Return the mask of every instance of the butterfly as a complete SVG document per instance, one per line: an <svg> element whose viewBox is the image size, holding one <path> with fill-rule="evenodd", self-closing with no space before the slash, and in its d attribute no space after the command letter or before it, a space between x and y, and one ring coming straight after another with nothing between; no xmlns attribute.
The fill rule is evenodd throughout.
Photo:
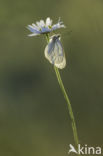
<svg viewBox="0 0 103 156"><path fill-rule="evenodd" d="M46 59L52 64L58 68L61 69L65 68L66 64L66 60L64 51L60 40L61 38L62 37L58 34L56 34L54 35L49 38L49 42L45 49L45 51L44 51Z"/></svg>

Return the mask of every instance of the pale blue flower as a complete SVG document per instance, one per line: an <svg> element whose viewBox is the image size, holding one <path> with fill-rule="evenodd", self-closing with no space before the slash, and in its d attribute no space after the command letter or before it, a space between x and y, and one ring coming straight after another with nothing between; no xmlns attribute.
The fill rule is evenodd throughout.
<svg viewBox="0 0 103 156"><path fill-rule="evenodd" d="M42 34L46 34L51 32L57 29L61 28L65 28L65 24L64 26L63 22L59 21L61 20L59 19L57 24L52 25L52 21L49 17L45 20L47 21L45 23L44 20L40 20L38 23L37 21L35 25L34 22L32 25L28 25L27 28L33 33L27 36L36 36Z"/></svg>

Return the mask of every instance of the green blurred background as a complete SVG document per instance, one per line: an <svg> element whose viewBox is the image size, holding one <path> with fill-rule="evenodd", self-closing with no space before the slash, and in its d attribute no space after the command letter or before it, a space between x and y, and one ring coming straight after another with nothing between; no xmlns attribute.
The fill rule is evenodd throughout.
<svg viewBox="0 0 103 156"><path fill-rule="evenodd" d="M52 66L44 57L44 49L47 43L43 36L37 37L27 37L30 32L26 28L27 25L50 16L55 24L60 16L62 20L68 29L58 31L62 34L62 42L65 50L67 61L67 65L65 69L60 71L66 89L71 101L77 125L80 142L82 144L87 144L93 146L103 146L103 88L102 84L103 78L103 1L101 0L42 0L0 0L0 76L0 156L46 156L68 156L69 144L74 144L70 118L68 114L67 106L61 92ZM73 31L70 33L65 33L69 31Z"/></svg>

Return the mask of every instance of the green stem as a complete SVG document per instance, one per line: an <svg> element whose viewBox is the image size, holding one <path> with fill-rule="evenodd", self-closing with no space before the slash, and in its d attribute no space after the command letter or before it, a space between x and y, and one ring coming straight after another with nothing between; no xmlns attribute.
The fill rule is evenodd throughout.
<svg viewBox="0 0 103 156"><path fill-rule="evenodd" d="M54 68L56 75L57 78L61 89L63 93L65 100L66 100L69 112L72 123L72 127L73 131L74 139L76 147L77 147L79 142L78 139L77 130L74 116L71 105L70 101L64 87L60 74L58 68L54 66Z"/></svg>
<svg viewBox="0 0 103 156"><path fill-rule="evenodd" d="M63 84L60 74L58 68L54 66L54 68L56 75L57 79L61 89L65 99L66 100L68 109L72 124L72 127L74 139L76 148L78 148L78 145L79 143L77 131L76 124L74 116L72 109L72 107L69 99ZM49 42L49 37L50 36L46 35L47 42Z"/></svg>

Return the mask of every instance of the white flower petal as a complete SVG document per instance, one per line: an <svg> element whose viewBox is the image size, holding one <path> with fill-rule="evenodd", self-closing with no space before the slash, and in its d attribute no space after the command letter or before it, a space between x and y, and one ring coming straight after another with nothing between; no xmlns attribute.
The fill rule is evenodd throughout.
<svg viewBox="0 0 103 156"><path fill-rule="evenodd" d="M39 25L42 27L46 26L45 25L44 21L42 20L41 19Z"/></svg>
<svg viewBox="0 0 103 156"><path fill-rule="evenodd" d="M39 35L41 34L32 33L32 34L27 35L30 37Z"/></svg>
<svg viewBox="0 0 103 156"><path fill-rule="evenodd" d="M34 28L39 31L38 26L36 24L32 23L33 28Z"/></svg>
<svg viewBox="0 0 103 156"><path fill-rule="evenodd" d="M37 21L36 23L38 28L40 29L41 28L40 24L41 23Z"/></svg>
<svg viewBox="0 0 103 156"><path fill-rule="evenodd" d="M52 24L52 20L48 17L46 20L46 26L51 26Z"/></svg>
<svg viewBox="0 0 103 156"><path fill-rule="evenodd" d="M63 24L62 23L61 28L65 28L67 27Z"/></svg>
<svg viewBox="0 0 103 156"><path fill-rule="evenodd" d="M52 26L52 30L55 30L61 28L65 28L65 26L63 24L61 25L58 23Z"/></svg>
<svg viewBox="0 0 103 156"><path fill-rule="evenodd" d="M52 26L52 30L54 30L58 29L58 25L56 24Z"/></svg>

